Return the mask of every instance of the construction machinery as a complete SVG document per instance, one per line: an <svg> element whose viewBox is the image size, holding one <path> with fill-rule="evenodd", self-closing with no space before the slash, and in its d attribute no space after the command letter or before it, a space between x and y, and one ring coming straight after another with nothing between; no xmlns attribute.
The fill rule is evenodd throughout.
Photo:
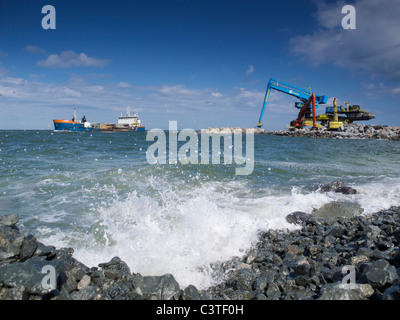
<svg viewBox="0 0 400 320"><path fill-rule="evenodd" d="M328 100L327 95L318 95L311 91L309 87L305 90L284 82L277 80L271 78L268 84L259 120L258 127L262 126L261 122L265 111L269 96L271 90L275 90L295 97L301 101L295 102L295 107L300 109L297 119L293 120L290 125L291 127L300 128L310 124L314 130L318 127L325 127L329 130L336 130L343 127L344 123L351 123L355 121L369 120L375 118L374 114L360 109L360 106L356 105L350 106L346 101L345 103L346 107L341 106L337 107L337 99L333 98L333 107L326 107L325 113L316 117L316 108L318 108L319 104L326 104Z"/></svg>
<svg viewBox="0 0 400 320"><path fill-rule="evenodd" d="M328 97L323 95L315 95L309 88L305 90L284 82L276 80L271 78L268 84L265 96L264 101L259 120L258 127L262 126L261 122L268 101L269 95L271 90L275 90L296 97L301 101L295 102L295 107L300 109L299 115L295 122L297 127L303 127L305 124L303 120L312 119L313 123L313 128L317 127L316 126L316 122L315 111L319 104L324 104L328 101ZM311 119L311 112L314 113ZM307 103L307 107L303 107L306 105ZM311 96L314 95L314 98Z"/></svg>

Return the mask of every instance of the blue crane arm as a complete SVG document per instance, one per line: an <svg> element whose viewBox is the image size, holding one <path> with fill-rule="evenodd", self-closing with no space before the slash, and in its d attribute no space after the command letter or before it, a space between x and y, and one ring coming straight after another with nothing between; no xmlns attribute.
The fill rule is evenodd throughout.
<svg viewBox="0 0 400 320"><path fill-rule="evenodd" d="M301 108L304 104L310 97L312 93L311 91L305 90L289 84L271 78L268 84L261 113L260 115L258 127L261 127L261 122L265 109L269 96L271 89L273 89L298 98L301 102L296 104L296 108ZM316 95L316 107L318 108L319 103L323 104L327 102L328 98L327 96L322 96Z"/></svg>

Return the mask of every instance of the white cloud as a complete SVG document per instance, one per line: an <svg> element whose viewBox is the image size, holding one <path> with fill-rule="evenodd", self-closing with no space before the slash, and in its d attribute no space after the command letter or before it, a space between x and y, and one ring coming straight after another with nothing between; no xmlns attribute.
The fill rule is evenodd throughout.
<svg viewBox="0 0 400 320"><path fill-rule="evenodd" d="M310 64L316 66L327 63L331 63L337 67L366 72L373 76L382 76L389 80L400 81L400 4L398 0L356 0L354 4L356 11L356 30L344 30L341 26L341 20L345 15L341 13L341 9L346 3L342 0L335 3L318 2L316 15L317 25L316 31L311 34L297 36L291 39L292 51Z"/></svg>
<svg viewBox="0 0 400 320"><path fill-rule="evenodd" d="M255 69L253 65L249 65L248 70L246 72L246 77L247 77L255 71Z"/></svg>
<svg viewBox="0 0 400 320"><path fill-rule="evenodd" d="M8 53L0 51L0 58L7 57L8 55Z"/></svg>
<svg viewBox="0 0 400 320"><path fill-rule="evenodd" d="M36 45L27 45L24 49L25 51L35 54L39 54L46 55L46 51L38 46Z"/></svg>
<svg viewBox="0 0 400 320"><path fill-rule="evenodd" d="M128 88L132 86L128 83L122 81L118 83L118 86L122 88Z"/></svg>
<svg viewBox="0 0 400 320"><path fill-rule="evenodd" d="M398 95L400 94L400 88L398 85L394 84L386 84L382 82L367 82L362 84L362 90L368 99L379 99L383 97L387 97L391 96L398 99Z"/></svg>
<svg viewBox="0 0 400 320"><path fill-rule="evenodd" d="M88 83L82 78L77 79L74 77L65 83L48 83L39 78L28 79L6 77L8 78L0 78L0 104L6 107L2 110L7 114L11 114L17 110L19 114L32 113L32 117L26 125L31 126L41 123L41 127L48 127L50 118L60 116L60 109L78 107L80 111L91 117L89 121L112 121L116 119L105 118L105 114L110 115L110 110L117 115L129 106L136 111L141 110L142 117L149 127L155 127L167 124L172 115L185 127L193 127L194 120L197 128L212 126L251 126L256 125L262 105L265 92L239 87L235 87L229 90L222 90L215 88L194 89L186 87L184 84L122 88L118 82L95 85ZM286 108L295 112L292 100L288 104L283 94L271 95L264 119L265 124L273 114L286 112ZM0 128L8 128L10 124L5 117L0 119ZM24 129L22 118L20 125ZM46 118L41 117L44 113Z"/></svg>
<svg viewBox="0 0 400 320"><path fill-rule="evenodd" d="M93 58L89 57L84 53L77 53L71 50L61 52L58 56L58 54L52 54L48 56L46 60L42 60L37 62L37 66L43 67L56 68L84 67L102 67L106 65L110 62L109 60Z"/></svg>
<svg viewBox="0 0 400 320"><path fill-rule="evenodd" d="M65 95L71 97L81 97L81 93L79 91L71 89L67 87L65 87L64 90Z"/></svg>
<svg viewBox="0 0 400 320"><path fill-rule="evenodd" d="M163 85L159 90L160 93L168 95L195 95L199 94L199 91L197 90L189 89L184 86L184 85L178 84L180 85Z"/></svg>

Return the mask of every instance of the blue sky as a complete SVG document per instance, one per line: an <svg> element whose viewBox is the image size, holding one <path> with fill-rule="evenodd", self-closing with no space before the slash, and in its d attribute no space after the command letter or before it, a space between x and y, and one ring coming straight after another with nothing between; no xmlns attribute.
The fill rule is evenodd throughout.
<svg viewBox="0 0 400 320"><path fill-rule="evenodd" d="M268 80L273 77L306 89L309 84L316 93L338 98L339 102L349 101L375 113L376 119L369 123L400 125L400 21L400 2L396 0L316 1L240 1L206 0L120 1L0 0L0 129L53 129L52 120L56 118L71 118L74 106L78 109L78 117L85 115L88 121L115 122L121 112L125 113L127 107L137 111L147 128L168 128L168 120L178 120L178 128L201 128L221 126L253 127L257 124ZM295 99L273 91L262 121L265 129L284 129L289 122L296 117L298 110L294 108ZM356 8L357 30L344 30L341 26L342 15L341 8L346 4L352 4ZM44 30L41 26L43 5L52 4L56 10L56 30Z"/></svg>

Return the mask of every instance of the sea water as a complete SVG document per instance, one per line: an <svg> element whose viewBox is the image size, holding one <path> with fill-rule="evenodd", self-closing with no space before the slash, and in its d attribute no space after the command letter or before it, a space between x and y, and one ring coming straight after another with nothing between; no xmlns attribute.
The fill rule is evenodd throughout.
<svg viewBox="0 0 400 320"><path fill-rule="evenodd" d="M222 279L213 275L210 264L243 255L257 240L258 232L273 229L291 230L297 227L286 223L285 216L294 211L311 213L313 209L333 201L346 201L358 204L366 214L400 204L400 145L399 141L349 139L345 140L254 135L254 171L248 175L235 175L235 165L213 164L180 164L151 165L146 160L146 151L153 142L146 140L146 133L114 132L70 133L47 131L0 131L0 215L15 213L20 215L19 227L24 234L32 233L43 244L75 248L74 257L90 267L109 261L113 256L118 256L129 265L132 272L150 275L173 274L182 288L192 283L200 290L218 283ZM338 178L359 191L354 196L331 192L323 193L317 189L322 184L329 183Z"/></svg>

